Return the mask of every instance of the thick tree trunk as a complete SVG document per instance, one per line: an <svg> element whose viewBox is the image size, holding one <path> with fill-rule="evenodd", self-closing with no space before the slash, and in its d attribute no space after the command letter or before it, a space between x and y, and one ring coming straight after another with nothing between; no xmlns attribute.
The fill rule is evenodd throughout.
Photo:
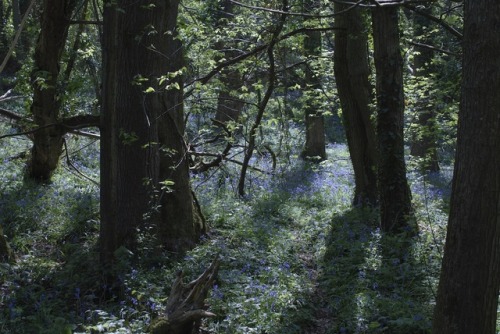
<svg viewBox="0 0 500 334"><path fill-rule="evenodd" d="M342 109L342 116L355 177L355 191L352 205L359 206L373 206L378 204L377 173L377 140L375 132L375 127L371 119L372 111L370 106L373 102L372 87L369 80L370 72L370 67L368 55L368 41L366 24L361 9L352 9L342 15L336 16L336 24L340 29L335 31L335 46L334 59L335 79ZM337 12L347 9L347 5L335 3L335 8Z"/></svg>
<svg viewBox="0 0 500 334"><path fill-rule="evenodd" d="M458 138L453 183L450 214L442 268L433 325L433 334L452 334L471 333L492 334L496 332L498 297L500 286L500 179L500 41L496 27L500 27L500 3L495 0L466 0L464 5L465 19L464 23L462 96L459 117Z"/></svg>
<svg viewBox="0 0 500 334"><path fill-rule="evenodd" d="M436 117L436 106L432 105L430 94L428 86L424 85L424 91L420 93L422 97L417 101L415 107L417 127L412 134L411 155L421 159L420 167L425 172L435 172L439 171L437 145L438 145ZM433 57L433 51L426 48L419 48L414 56L413 68L417 81L421 78L425 80L431 72L430 68ZM428 20L418 14L414 14L413 23L414 21L414 34L417 38L423 36L421 43L428 45L432 45L432 36L428 31L431 27L428 26ZM433 4L429 4L421 10L431 15Z"/></svg>
<svg viewBox="0 0 500 334"><path fill-rule="evenodd" d="M149 211L154 188L158 178L158 142L156 126L158 100L162 97L161 93L148 93L150 87L158 92L162 89L158 87L158 78L165 74L168 59L163 56L165 49L163 40L168 12L164 1L154 1L155 8L146 7L141 1L121 0L104 8L103 45L103 103L101 125L101 232L100 236L101 258L104 263L114 262L114 252L122 246L134 249L136 230L144 221L144 217ZM158 31L152 34L153 27ZM150 50L151 45L156 49Z"/></svg>
<svg viewBox="0 0 500 334"><path fill-rule="evenodd" d="M183 65L182 47L176 33L178 0L164 1L158 0L148 3L155 6L145 6L142 1L120 0L113 6L105 6L103 58L104 62L103 107L101 138L101 254L104 263L113 261L113 253L122 246L134 248L136 228L147 219L151 219L157 226L159 239L170 250L181 251L193 246L205 229L204 221L195 202L190 188L186 149L183 136L184 130L181 69ZM161 206L159 215L152 211L156 203Z"/></svg>
<svg viewBox="0 0 500 334"><path fill-rule="evenodd" d="M34 54L34 69L31 76L34 91L31 109L35 123L41 129L34 133L31 155L27 170L27 177L42 182L49 181L53 172L57 168L62 150L63 140L63 133L56 127L50 125L58 122L61 103L61 93L58 89L58 77L60 69L59 65L66 41L71 15L75 8L76 2L72 0L63 1L55 0L45 0L43 4L43 11L41 19L41 28Z"/></svg>
<svg viewBox="0 0 500 334"><path fill-rule="evenodd" d="M378 181L380 196L381 228L384 232L413 232L414 227L410 226L412 211L410 190L407 182L404 155L403 117L404 109L403 76L402 71L403 63L400 51L400 46L398 20L398 7L379 7L372 10L372 15L375 65L376 69L376 88L378 108L377 121L377 128L379 159L378 170Z"/></svg>
<svg viewBox="0 0 500 334"><path fill-rule="evenodd" d="M307 97L304 104L305 124L306 142L302 154L303 158L316 158L318 162L327 158L325 146L325 130L324 117L321 110L319 91L321 87L320 75L314 69L314 65L310 63L306 67L304 84ZM311 59L309 60L316 61L321 55L321 32L317 31L309 31L305 33L304 46L305 55ZM317 0L304 0L304 12L312 14L319 4Z"/></svg>

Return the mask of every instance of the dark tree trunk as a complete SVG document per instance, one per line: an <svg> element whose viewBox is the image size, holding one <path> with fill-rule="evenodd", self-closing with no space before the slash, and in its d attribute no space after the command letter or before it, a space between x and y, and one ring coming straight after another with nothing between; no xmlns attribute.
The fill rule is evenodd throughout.
<svg viewBox="0 0 500 334"><path fill-rule="evenodd" d="M371 119L372 111L370 106L373 102L372 87L369 80L370 72L370 67L368 55L368 44L367 29L361 9L353 9L336 17L336 24L340 29L335 31L335 46L334 59L335 79L342 109L342 115L355 177L355 191L352 205L359 206L375 206L378 202L378 196L376 167L377 161L377 140L375 132L375 127ZM347 5L335 3L335 8L337 12L347 9Z"/></svg>
<svg viewBox="0 0 500 334"><path fill-rule="evenodd" d="M415 229L410 225L412 212L410 189L407 182L404 155L403 117L404 109L403 76L402 71L403 63L400 51L400 44L398 22L398 7L379 7L372 10L372 15L375 65L376 69L376 88L378 109L377 118L377 131L379 156L378 173L378 181L380 197L381 229L385 232L401 232Z"/></svg>
<svg viewBox="0 0 500 334"><path fill-rule="evenodd" d="M168 12L164 1L154 1L155 9L147 8L141 1L127 0L120 0L104 8L103 45L103 103L101 125L101 232L100 236L101 258L104 263L112 263L114 259L114 252L122 246L133 249L137 227L144 222L144 215L148 213L158 174L157 119L158 109L162 96L157 79L165 73L168 60L163 57L165 49L163 41ZM147 93L149 86L157 92ZM154 26L158 33L150 32ZM149 49L153 45L156 50Z"/></svg>
<svg viewBox="0 0 500 334"><path fill-rule="evenodd" d="M45 0L43 4L43 12L41 18L41 29L35 49L34 60L34 69L31 76L34 91L31 109L35 123L41 129L34 133L31 155L27 170L27 177L42 182L50 181L51 176L58 165L63 143L63 134L59 128L50 125L58 122L60 117L61 97L62 92L58 88L58 77L60 69L60 62L66 41L71 15L74 10L76 2L72 0L63 1L57 0Z"/></svg>
<svg viewBox="0 0 500 334"><path fill-rule="evenodd" d="M183 63L182 46L176 36L175 28L177 16L178 1L153 1L154 6L146 6L140 1L122 0L105 8L103 58L104 62L103 109L101 139L101 254L104 263L113 262L113 253L122 246L134 248L136 228L148 218L157 225L159 239L170 250L180 251L193 246L206 228L190 189L186 150L183 137L184 131L182 100L182 73L171 78L171 74L182 69ZM152 211L154 204L160 204L159 215Z"/></svg>
<svg viewBox="0 0 500 334"><path fill-rule="evenodd" d="M428 85L424 85L421 97L416 103L415 107L417 127L412 134L411 155L421 159L420 168L425 172L435 172L439 171L437 145L438 143L436 115L436 107L432 103ZM427 48L419 48L414 56L413 70L417 81L421 78L425 80L431 73L430 69L433 56L433 51ZM428 31L432 26L429 27L428 20L420 15L414 14L413 23L414 21L414 35L421 38L420 42L426 45L433 45L432 34ZM421 10L431 16L433 5L428 4Z"/></svg>
<svg viewBox="0 0 500 334"><path fill-rule="evenodd" d="M500 124L500 41L497 28L500 27L500 3L495 0L466 0L464 5L463 76L461 105L459 115L458 135L452 193L450 214L442 268L434 316L433 333L440 334L452 334L471 333L492 334L496 333L497 310L500 284Z"/></svg>
<svg viewBox="0 0 500 334"><path fill-rule="evenodd" d="M306 67L304 83L307 97L304 104L305 124L306 142L302 154L303 158L316 158L318 162L327 158L325 146L325 130L324 117L321 108L319 92L321 88L321 83L319 73L314 70L314 66L310 61ZM304 46L305 55L313 62L321 56L321 31L308 31L305 33ZM319 4L318 0L304 0L304 12L309 13L314 13Z"/></svg>
<svg viewBox="0 0 500 334"><path fill-rule="evenodd" d="M182 252L193 247L199 240L200 236L206 232L207 228L205 222L191 190L187 149L184 139L185 128L183 106L183 83L182 76L180 73L168 83L172 88L167 90L159 119L160 167L160 182L171 181L170 185L163 184L160 197L161 211L161 218L158 231L160 240L169 251ZM173 32L166 41L165 52L169 59L162 69L172 73L180 71L184 66L182 42L177 37L176 28L179 0L167 1L166 10L168 14L165 30Z"/></svg>

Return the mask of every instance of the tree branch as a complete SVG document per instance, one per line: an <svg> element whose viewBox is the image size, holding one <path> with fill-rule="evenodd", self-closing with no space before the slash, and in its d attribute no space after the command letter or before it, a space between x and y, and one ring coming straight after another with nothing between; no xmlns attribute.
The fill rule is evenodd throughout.
<svg viewBox="0 0 500 334"><path fill-rule="evenodd" d="M79 115L64 119L58 123L49 124L29 130L12 134L2 135L0 139L31 134L42 129L49 127L58 127L62 134L70 133L91 138L99 139L100 135L78 130L85 128L94 127L99 128L100 122L100 117L93 115ZM24 120L32 122L32 120L23 117L12 111L0 107L0 115L4 116L17 122Z"/></svg>
<svg viewBox="0 0 500 334"><path fill-rule="evenodd" d="M409 44L412 45L422 48L428 49L433 51L440 52L444 54L453 56L458 57L460 57L460 54L442 49L431 45L415 42L410 41Z"/></svg>
<svg viewBox="0 0 500 334"><path fill-rule="evenodd" d="M452 27L441 19L434 16L424 11L420 10L414 6L408 4L404 4L403 6L419 15L424 17L438 24L444 28L447 31L456 37L460 40L464 39L463 38L463 34L458 31L454 28Z"/></svg>

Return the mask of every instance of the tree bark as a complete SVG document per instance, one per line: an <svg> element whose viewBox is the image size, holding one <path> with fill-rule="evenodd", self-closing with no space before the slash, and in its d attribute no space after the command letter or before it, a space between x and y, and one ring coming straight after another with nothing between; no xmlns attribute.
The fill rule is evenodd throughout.
<svg viewBox="0 0 500 334"><path fill-rule="evenodd" d="M366 22L360 9L354 8L336 17L336 25L341 29L335 30L335 44L334 61L335 79L342 109L342 116L355 177L355 191L353 201L353 206L373 206L378 204L377 173L377 139L374 125L371 118L373 112L369 106L373 103L372 88L369 80L370 72L370 67L368 55L368 42ZM334 11L338 12L348 9L347 5L336 3Z"/></svg>
<svg viewBox="0 0 500 334"><path fill-rule="evenodd" d="M474 333L491 334L496 333L498 298L500 283L500 158L498 150L500 146L500 43L495 27L500 27L500 2L493 0L466 0L464 4L463 78L461 103L459 117L458 135L450 213L444 255L433 324L433 333L446 334Z"/></svg>
<svg viewBox="0 0 500 334"><path fill-rule="evenodd" d="M324 117L321 109L319 92L321 88L320 74L314 70L314 65L309 62L306 67L304 84L307 98L304 106L306 139L304 148L302 154L302 158L316 158L318 162L327 159L325 144L325 130ZM308 31L305 33L304 48L305 54L310 60L315 61L321 56L321 31ZM316 0L304 0L303 8L305 13L313 13L320 3Z"/></svg>
<svg viewBox="0 0 500 334"><path fill-rule="evenodd" d="M398 21L398 7L376 7L372 12L373 35L374 45L374 55L376 71L376 89L378 109L377 118L377 131L379 156L378 171L378 182L380 197L381 229L385 232L401 232L411 230L415 226L410 226L412 211L410 190L407 181L404 154L404 138L403 134L404 104L403 79L402 71L403 63L400 51L400 45Z"/></svg>
<svg viewBox="0 0 500 334"><path fill-rule="evenodd" d="M43 4L43 12L41 18L41 29L36 46L34 56L34 69L31 75L33 86L33 99L31 110L35 123L42 128L34 133L30 160L27 167L27 177L42 182L50 181L51 176L58 165L63 143L63 134L55 127L46 125L57 123L59 119L62 92L58 88L58 79L60 68L60 62L68 34L69 21L76 5L76 1L70 0L61 1L57 0L45 0Z"/></svg>

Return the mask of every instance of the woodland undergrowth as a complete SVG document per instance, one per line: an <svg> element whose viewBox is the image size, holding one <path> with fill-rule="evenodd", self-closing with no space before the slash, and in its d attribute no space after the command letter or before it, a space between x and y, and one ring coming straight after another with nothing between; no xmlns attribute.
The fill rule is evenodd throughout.
<svg viewBox="0 0 500 334"><path fill-rule="evenodd" d="M305 162L292 152L272 170L269 155L256 155L251 164L270 172L265 174L252 170L248 176L247 197L239 198L236 194L238 166L227 164L205 174L193 176L193 187L212 229L197 247L179 259L158 249L150 229L145 227L139 231L139 249L133 253L124 249L119 252L120 264L116 269L119 289L105 285L98 262L97 244L99 225L98 187L64 164L50 185L39 186L22 181L23 158L19 153L28 149L29 141L14 137L0 147L0 222L17 257L16 264L0 264L0 333L144 333L152 319L161 313L176 272L182 268L188 279L198 276L218 254L221 261L218 279L207 299L209 310L217 316L203 322L203 333L429 333L446 223L451 172L447 169L434 176L424 176L415 171L409 173L420 233L410 244L382 235L378 229L376 211L353 209L350 205L354 178L345 144L328 144L328 161L319 163ZM72 164L88 177L98 181L98 143L82 139L69 141Z"/></svg>

